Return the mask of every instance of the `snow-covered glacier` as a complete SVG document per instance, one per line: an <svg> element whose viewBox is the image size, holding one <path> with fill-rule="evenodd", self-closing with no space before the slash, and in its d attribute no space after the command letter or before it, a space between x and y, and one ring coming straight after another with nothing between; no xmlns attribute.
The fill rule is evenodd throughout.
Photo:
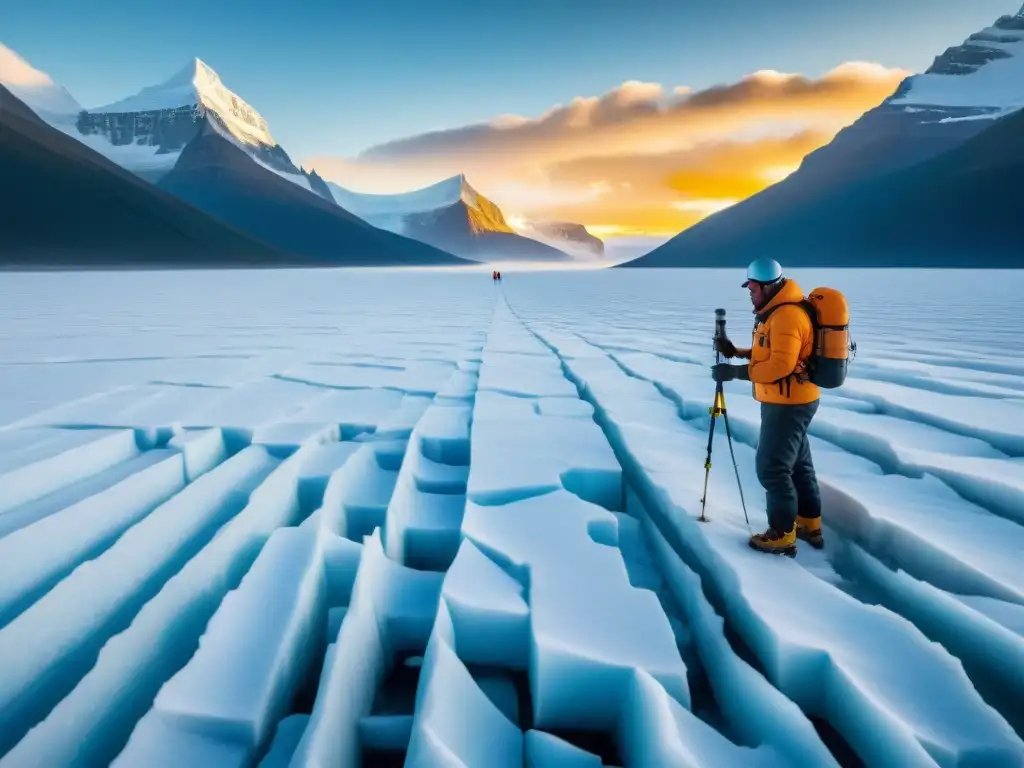
<svg viewBox="0 0 1024 768"><path fill-rule="evenodd" d="M739 275L719 270L508 273L499 285L479 271L294 271L282 272L10 274L0 291L0 767L441 766L1017 766L1024 764L1024 573L1024 365L1012 356L1021 273L804 271L793 276L806 288L830 284L848 293L859 351L846 386L824 394L811 439L825 503L826 547L783 559L753 553L723 430L716 429L707 523L698 523L710 407L713 309L726 306L732 338L748 333L749 311ZM735 455L752 529L765 526L763 497L753 469L760 415L745 383L726 384Z"/></svg>

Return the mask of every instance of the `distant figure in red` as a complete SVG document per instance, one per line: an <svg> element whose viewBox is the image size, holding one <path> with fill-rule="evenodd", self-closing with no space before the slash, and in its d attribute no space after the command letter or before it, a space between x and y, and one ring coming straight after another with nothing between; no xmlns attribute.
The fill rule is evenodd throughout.
<svg viewBox="0 0 1024 768"><path fill-rule="evenodd" d="M497 271L492 270L492 280L497 281L498 277L498 275Z"/></svg>

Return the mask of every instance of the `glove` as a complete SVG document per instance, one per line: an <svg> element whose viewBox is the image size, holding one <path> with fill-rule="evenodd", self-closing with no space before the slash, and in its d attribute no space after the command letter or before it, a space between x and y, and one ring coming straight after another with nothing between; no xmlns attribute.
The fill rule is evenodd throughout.
<svg viewBox="0 0 1024 768"><path fill-rule="evenodd" d="M715 338L715 347L717 351L727 358L733 358L737 357L737 350L734 344L725 335Z"/></svg>
<svg viewBox="0 0 1024 768"><path fill-rule="evenodd" d="M726 363L721 363L711 367L713 381L722 382L736 380L742 380L749 381L749 370L747 365L734 365Z"/></svg>

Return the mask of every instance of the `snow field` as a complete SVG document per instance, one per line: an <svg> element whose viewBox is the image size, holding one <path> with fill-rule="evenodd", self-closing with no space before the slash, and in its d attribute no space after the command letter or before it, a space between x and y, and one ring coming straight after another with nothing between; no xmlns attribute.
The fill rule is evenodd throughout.
<svg viewBox="0 0 1024 768"><path fill-rule="evenodd" d="M444 390L447 394L438 397L424 412L411 433L385 516L384 533L385 552L392 560L424 569L443 570L454 560L459 544L459 533L465 504L470 462L470 429L477 376L474 364L468 364L468 369L456 369Z"/></svg>
<svg viewBox="0 0 1024 768"><path fill-rule="evenodd" d="M125 291L118 318L96 304L86 275L76 296L50 301L55 276L14 276L24 290L0 305L0 318L18 333L32 327L33 349L0 342L0 486L21 494L0 513L0 768L109 765L282 766L573 766L1021 765L1024 610L1015 560L1022 522L1013 421L1022 405L1013 368L957 336L941 351L910 335L901 345L859 311L858 337L872 370L824 396L811 439L825 497L826 549L800 548L795 561L751 553L727 448L718 424L706 525L695 523L703 483L712 357L700 313L661 303L648 277L644 304L628 297L632 276L592 297L587 286L603 276L543 277L565 288L545 294L540 277L519 274L502 286L459 288L461 277L416 275L416 289L381 307L402 276L220 276L199 287L183 275L103 277ZM763 498L752 467L760 416L744 382L726 386L737 460L753 527L764 526ZM85 328L74 348L32 318L65 313ZM189 326L180 322L181 295L189 298ZM18 400L29 381L41 396ZM869 355L888 344L890 363Z"/></svg>
<svg viewBox="0 0 1024 768"><path fill-rule="evenodd" d="M159 505L184 488L186 478L182 453L167 450L152 451L145 457L147 466L132 468L138 470L117 484L17 530L0 540L0 626L7 624L82 562L91 559L109 547L119 535Z"/></svg>
<svg viewBox="0 0 1024 768"><path fill-rule="evenodd" d="M359 739L362 730L373 730L380 720L391 721L413 713L387 711L410 703L398 695L391 701L377 701L379 690L389 674L410 668L401 662L412 651L423 651L436 613L441 584L442 574L414 570L391 561L385 556L378 529L364 539L361 560L353 584L351 598L338 632L327 655L309 723L290 765L358 765L364 746Z"/></svg>
<svg viewBox="0 0 1024 768"><path fill-rule="evenodd" d="M359 760L404 753L409 743L415 699L415 681L426 645L437 611L442 575L429 569L443 570L453 560L458 543L470 456L469 433L477 364L471 356L452 366L433 366L433 376L405 386L410 395L372 431L355 436L360 445L328 481L317 517L322 535L363 539L363 557L356 574L351 597L338 626L327 631L330 644L310 720L293 756L291 765L359 764ZM432 399L423 395L429 382ZM414 570L403 561L429 570ZM353 666L364 672L353 678Z"/></svg>
<svg viewBox="0 0 1024 768"><path fill-rule="evenodd" d="M1024 598L1024 575L1017 565L1018 553L1024 546L1024 528L966 501L954 491L963 481L948 487L916 459L923 453L916 445L925 444L933 448L924 455L941 455L952 463L963 457L990 461L1001 466L1004 475L1014 477L1007 457L982 440L943 432L924 423L902 421L883 414L865 414L832 407L826 402L812 421L812 450L828 473L822 476L833 512L827 519L828 525L865 544L870 550L943 589L1021 603ZM612 356L628 373L646 378L676 403L684 417L703 428L707 428L706 381L702 368L660 359L648 354ZM730 420L738 439L756 448L759 419L757 405L734 387L726 397ZM754 475L747 474L743 486L760 490ZM982 483L975 483L978 496L987 497ZM1001 508L997 502L987 504L993 512ZM829 440L834 446L824 445L817 435ZM902 475L882 474L894 470Z"/></svg>
<svg viewBox="0 0 1024 768"><path fill-rule="evenodd" d="M84 502L95 495L113 488L127 478L146 468L158 463L165 469L169 466L164 460L170 458L172 464L182 462L180 456L176 459L162 451L148 450L128 460L119 463L94 475L64 486L57 490L14 508L0 515L0 536L4 536L34 524L76 503Z"/></svg>
<svg viewBox="0 0 1024 768"><path fill-rule="evenodd" d="M300 513L297 490L301 454L279 465L252 494L247 505L202 549L176 573L138 613L127 628L107 641L87 676L1 761L0 765L94 764L112 760L126 741L135 722L144 715L163 682L188 661L207 622L228 590L236 585L256 557L264 541L280 526L293 524Z"/></svg>
<svg viewBox="0 0 1024 768"><path fill-rule="evenodd" d="M273 532L237 589L225 596L200 640L199 647L187 665L161 687L148 714L141 721L113 766L176 765L187 752L197 764L223 764L248 765L266 746L302 681L302 662L325 640L316 620L324 615L327 584L316 530L289 527ZM211 746L208 756L196 745L189 748L190 741Z"/></svg>
<svg viewBox="0 0 1024 768"><path fill-rule="evenodd" d="M810 552L806 564L765 558L749 550L735 527L743 521L734 478L724 472L712 474L707 514L720 525L696 524L703 474L666 471L663 454L699 456L706 450L705 422L689 423L667 418L650 407L646 420L635 404L635 394L626 405L622 387L631 377L616 364L599 366L585 358L579 362L567 359L565 364L599 406L613 440L634 467L662 531L675 538L676 550L701 576L730 621L761 664L769 680L808 713L828 721L867 762L913 765L954 765L965 759L984 759L993 764L1012 765L1024 755L1024 746L1005 720L980 698L958 661L933 644L904 618L863 604L838 587L833 570ZM751 448L740 444L735 446L746 488L757 488ZM632 378L634 390L648 389L647 401L670 403L652 383ZM763 501L747 499L754 512L753 526L764 527ZM779 595L800 595L800 600L779 600Z"/></svg>
<svg viewBox="0 0 1024 768"><path fill-rule="evenodd" d="M930 638L939 643L960 660L975 686L985 699L1003 715L1019 734L1024 730L1024 715L1018 706L1024 695L1024 611L1020 606L982 597L958 595L938 589L927 582L918 580L901 570L890 570L852 542L841 542L834 559L837 570L855 577L871 589L874 597L880 604L910 620Z"/></svg>
<svg viewBox="0 0 1024 768"><path fill-rule="evenodd" d="M644 516L643 527L659 565L673 594L683 609L696 651L708 673L709 682L729 729L741 744L756 745L758 757L765 760L776 760L788 755L794 764L825 766L837 765L835 759L818 737L811 723L795 704L776 689L753 667L734 653L724 632L724 622L705 597L699 577L678 558L649 516ZM730 758L748 763L755 757L732 754Z"/></svg>
<svg viewBox="0 0 1024 768"><path fill-rule="evenodd" d="M196 480L127 530L97 558L83 562L0 631L0 658L5 659L5 673L0 682L0 749L6 749L66 694L89 671L99 650L110 636L123 628L169 577L178 570L246 503L247 495L278 463L255 446L236 455Z"/></svg>
<svg viewBox="0 0 1024 768"><path fill-rule="evenodd" d="M660 579L640 557L641 542L635 520L602 507L563 487L550 468L528 459L552 434L568 433L557 453L564 467L577 472L577 484L618 509L625 498L619 469L612 492L606 464L594 463L595 441L612 455L602 434L572 427L593 423L592 409L558 381L566 381L556 357L538 343L506 309L499 305L484 348L472 430L469 488L460 549L444 580L439 613L424 661L407 765L522 765L524 749L530 765L557 764L562 757L583 765L601 765L601 758L556 735L561 733L578 741L605 737L604 750L623 756L629 765L692 765L736 747L689 712L690 698L686 667L676 647L676 629L654 592L634 585L631 578L659 585ZM526 424L519 439L505 443L505 470L476 460L480 437L517 421ZM495 381L489 367L509 368L508 355L531 356L537 374L503 385L501 394L484 391L484 382ZM516 494L488 497L485 505L473 500L475 474L482 463L494 492L522 487ZM550 401L568 403L545 413L545 396L557 393Z"/></svg>
<svg viewBox="0 0 1024 768"><path fill-rule="evenodd" d="M74 432L51 429L31 429L21 432L3 433L8 442L0 461L0 514L65 487L140 454L134 433L129 430L110 430ZM88 450L78 450L87 446Z"/></svg>

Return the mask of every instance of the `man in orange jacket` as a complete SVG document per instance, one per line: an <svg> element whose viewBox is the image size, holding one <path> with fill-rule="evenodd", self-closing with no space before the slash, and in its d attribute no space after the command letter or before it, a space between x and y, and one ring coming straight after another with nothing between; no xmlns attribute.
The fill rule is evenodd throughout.
<svg viewBox="0 0 1024 768"><path fill-rule="evenodd" d="M813 350L814 332L809 315L799 306L804 294L795 280L785 278L778 262L765 258L749 264L746 283L756 318L751 349L736 348L726 337L716 340L717 350L727 357L749 359L748 365L720 364L712 367L714 381L745 380L751 382L755 399L761 403L761 425L756 457L757 476L766 493L769 528L765 533L751 536L750 547L763 552L791 555L796 553L796 537L819 549L823 547L820 494L809 445L808 429L819 405L819 388L807 378L806 363Z"/></svg>

